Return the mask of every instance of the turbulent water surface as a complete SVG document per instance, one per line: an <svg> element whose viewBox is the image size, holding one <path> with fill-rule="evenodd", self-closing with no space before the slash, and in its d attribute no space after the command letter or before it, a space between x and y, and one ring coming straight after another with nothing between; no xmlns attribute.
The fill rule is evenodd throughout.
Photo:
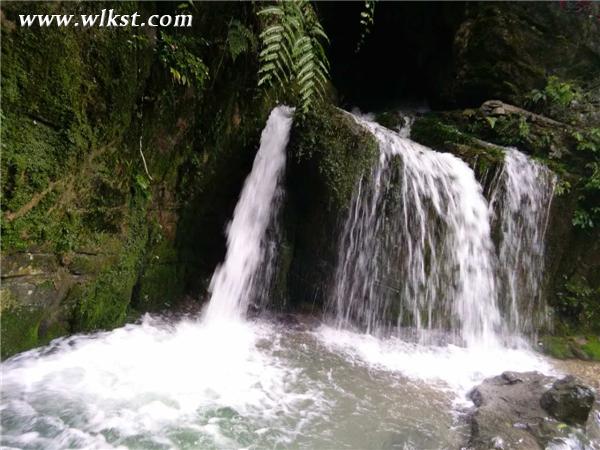
<svg viewBox="0 0 600 450"><path fill-rule="evenodd" d="M423 449L456 448L466 435L458 412L467 389L483 378L510 368L548 370L547 364L534 355L518 351L503 350L493 355L457 347L421 347L392 339L386 340L326 327L311 331L287 331L279 325L263 322L233 322L215 327L200 321L183 321L173 325L148 317L143 322L106 333L62 339L45 348L24 353L3 364L2 445L11 448L38 449L93 448L169 449L174 448L374 448L406 448Z"/></svg>

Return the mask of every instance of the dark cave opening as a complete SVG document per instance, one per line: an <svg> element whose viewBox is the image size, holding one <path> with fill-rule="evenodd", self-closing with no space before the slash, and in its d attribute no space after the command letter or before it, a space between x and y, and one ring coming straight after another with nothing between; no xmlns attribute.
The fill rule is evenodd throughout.
<svg viewBox="0 0 600 450"><path fill-rule="evenodd" d="M330 39L328 52L331 64L331 79L336 88L341 106L346 108L357 107L365 111L380 111L401 106L411 108L427 106L436 108L446 106L445 93L452 79L453 45L454 35L465 15L465 3L459 2L376 2L374 19L375 23L370 34L366 36L360 51L356 51L361 35L360 15L364 8L364 2L323 2L316 5Z"/></svg>

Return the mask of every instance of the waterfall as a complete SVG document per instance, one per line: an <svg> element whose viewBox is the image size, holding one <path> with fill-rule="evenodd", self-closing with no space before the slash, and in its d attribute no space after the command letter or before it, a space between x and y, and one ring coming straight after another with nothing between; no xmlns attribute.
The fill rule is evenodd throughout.
<svg viewBox="0 0 600 450"><path fill-rule="evenodd" d="M399 330L406 326L416 331L419 341L429 340L434 330L453 330L458 339L468 345L496 343L501 321L496 302L495 259L490 227L490 212L474 173L463 161L449 154L436 152L368 120L356 118L358 122L370 130L380 143L380 158L370 177L363 178L355 192L339 245L338 263L329 308L334 312L338 327L357 322L373 334L392 327Z"/></svg>
<svg viewBox="0 0 600 450"><path fill-rule="evenodd" d="M543 299L545 248L545 237L550 208L556 181L556 175L546 167L513 148L507 148L505 152L505 162L497 183L493 190L490 205L495 216L494 223L499 235L499 260L500 296L507 327L511 333L533 334L536 330L549 325L549 313Z"/></svg>
<svg viewBox="0 0 600 450"><path fill-rule="evenodd" d="M267 242L267 230L276 215L281 194L280 182L285 168L286 156L285 152L292 123L293 108L278 105L271 113L261 136L260 147L256 155L251 172L246 180L232 219L227 228L227 250L225 260L214 272L210 285L211 298L204 314L205 321L241 319L246 313L249 305L254 298L257 287L257 274L260 269L270 273L273 253L271 243Z"/></svg>

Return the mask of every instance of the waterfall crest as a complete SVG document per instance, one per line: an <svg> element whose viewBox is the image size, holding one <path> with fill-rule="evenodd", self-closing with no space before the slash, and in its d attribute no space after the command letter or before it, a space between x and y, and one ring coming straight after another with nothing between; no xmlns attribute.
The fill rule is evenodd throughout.
<svg viewBox="0 0 600 450"><path fill-rule="evenodd" d="M501 306L508 330L511 334L520 333L531 335L543 326L549 326L549 312L543 298L545 251L545 238L550 209L556 181L556 175L544 165L535 161L513 148L507 148L505 152L505 162L497 183L493 190L490 205L495 216L493 224L498 231L499 239L499 270Z"/></svg>
<svg viewBox="0 0 600 450"><path fill-rule="evenodd" d="M232 219L227 228L227 250L225 261L215 270L210 285L211 298L204 314L204 319L209 322L219 320L234 320L243 318L247 311L249 303L253 299L254 283L257 272L261 266L269 267L272 251L270 243L266 241L266 231L277 212L281 191L280 183L285 168L286 158L286 150L293 118L293 109L285 106L277 106L271 113L261 136L261 143L253 164L252 170L246 180Z"/></svg>
<svg viewBox="0 0 600 450"><path fill-rule="evenodd" d="M458 339L470 345L496 343L501 320L496 303L495 265L488 206L472 170L461 160L450 154L435 152L373 122L356 117L357 121L370 130L379 142L381 155L370 177L363 178L355 193L339 246L338 263L330 305L339 326L358 322L372 334L393 326L411 326L420 341L429 340L432 331L453 330ZM394 324L389 317L397 318Z"/></svg>

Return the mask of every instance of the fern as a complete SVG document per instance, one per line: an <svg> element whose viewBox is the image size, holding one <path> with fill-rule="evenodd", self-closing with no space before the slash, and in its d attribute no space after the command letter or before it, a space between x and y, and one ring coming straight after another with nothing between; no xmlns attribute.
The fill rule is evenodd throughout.
<svg viewBox="0 0 600 450"><path fill-rule="evenodd" d="M260 36L262 47L260 55L260 64L258 85L268 87L276 85L285 88L291 86L303 113L307 112L313 103L323 96L329 75L329 63L321 41L328 42L327 36L310 3L305 0L296 0L283 2L262 8L257 14L264 19L265 26Z"/></svg>
<svg viewBox="0 0 600 450"><path fill-rule="evenodd" d="M254 33L239 21L237 20L232 20L229 26L227 40L227 44L231 58L235 63L235 61L239 55L255 49L257 44Z"/></svg>

